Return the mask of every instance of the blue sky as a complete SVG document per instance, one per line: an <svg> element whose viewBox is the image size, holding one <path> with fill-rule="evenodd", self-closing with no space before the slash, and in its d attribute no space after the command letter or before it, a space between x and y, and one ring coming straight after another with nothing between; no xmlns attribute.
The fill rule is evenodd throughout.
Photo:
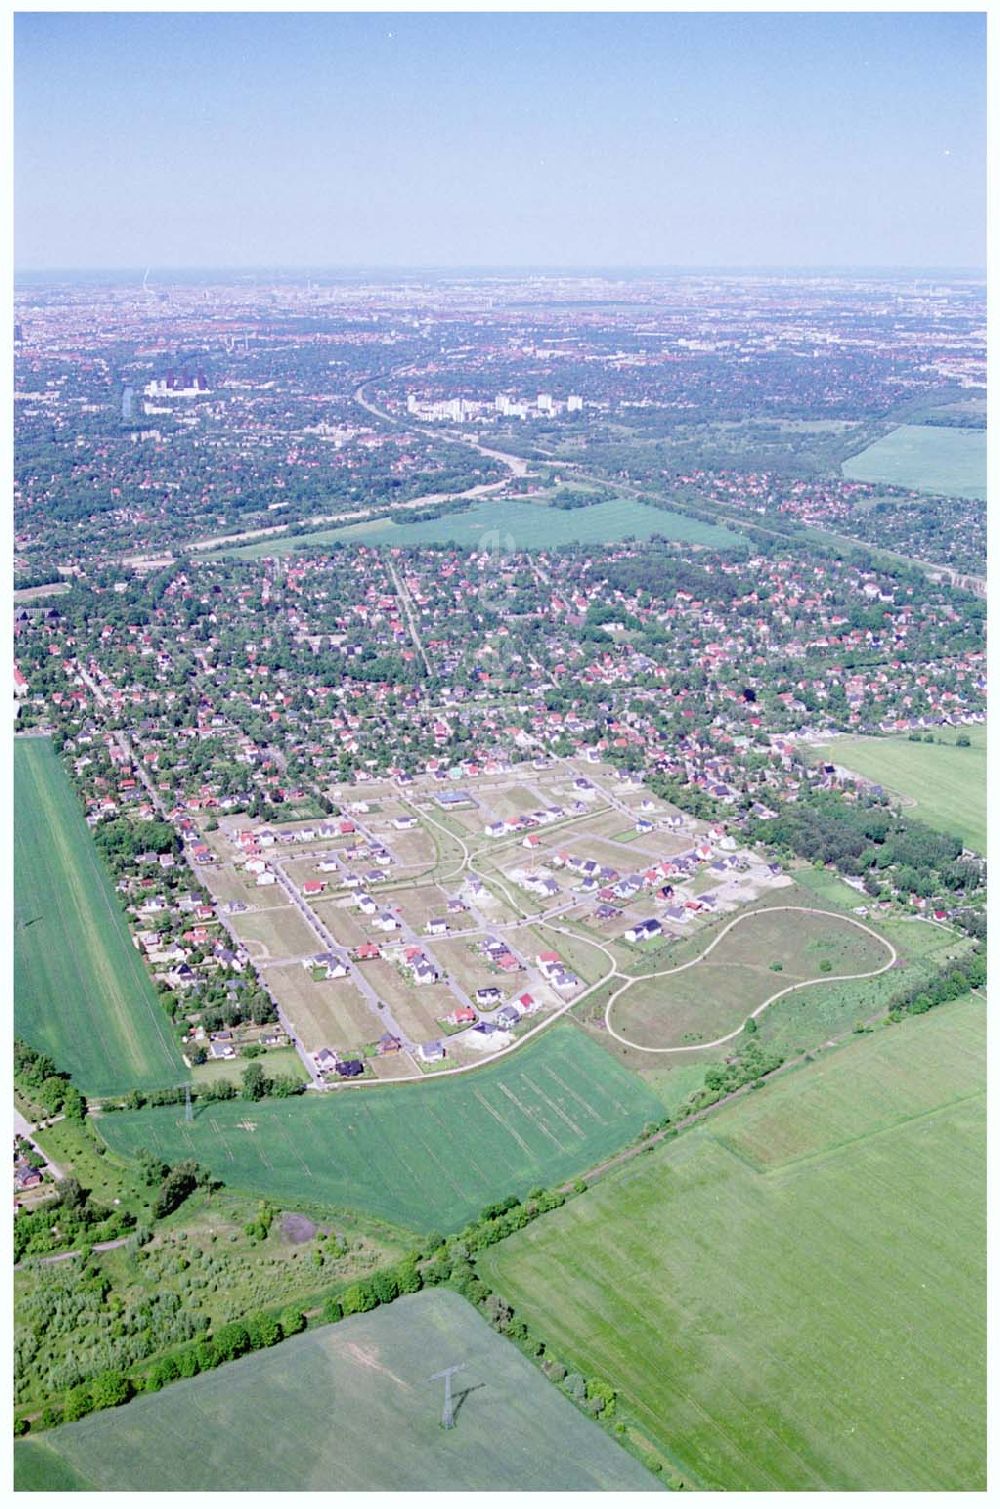
<svg viewBox="0 0 1000 1509"><path fill-rule="evenodd" d="M242 14L35 14L15 17L15 259L17 267L433 266L982 266L985 235L985 20L977 14Z"/></svg>

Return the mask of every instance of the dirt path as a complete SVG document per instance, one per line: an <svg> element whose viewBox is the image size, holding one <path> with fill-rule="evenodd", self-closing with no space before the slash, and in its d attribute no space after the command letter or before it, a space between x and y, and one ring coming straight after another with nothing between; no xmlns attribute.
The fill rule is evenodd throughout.
<svg viewBox="0 0 1000 1509"><path fill-rule="evenodd" d="M628 1047L647 1053L683 1053L696 1052L721 1046L739 1036L749 1021L757 1018L772 1004L784 996L812 985L824 983L835 983L873 978L892 968L897 961L897 952L891 943L865 924L842 913L834 913L817 908L784 905L768 908L759 908L734 919L722 929L703 952L687 963L643 976L631 978L610 996L605 1009L605 1025L611 1036ZM634 984L642 981L664 978L688 970L704 960L731 930L755 916L772 914L780 911L792 911L832 918L847 923L872 937L889 951L891 958L877 969L857 974L838 976L826 974L785 987L763 1002L733 1031L710 1042L671 1047L651 1047L636 1043L615 1030L611 1023L611 1010L616 1000Z"/></svg>

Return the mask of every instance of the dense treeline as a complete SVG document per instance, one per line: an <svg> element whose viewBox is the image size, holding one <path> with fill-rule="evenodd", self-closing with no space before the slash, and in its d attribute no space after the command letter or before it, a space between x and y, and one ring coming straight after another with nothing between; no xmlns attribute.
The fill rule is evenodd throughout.
<svg viewBox="0 0 1000 1509"><path fill-rule="evenodd" d="M847 875L863 877L870 894L879 895L887 878L901 892L928 898L945 891L959 894L979 882L981 868L976 861L962 860L963 846L960 838L941 834L920 821L895 814L884 804L847 803L831 793L811 792L795 803L782 803L776 817L755 822L750 830L752 839L834 867Z"/></svg>
<svg viewBox="0 0 1000 1509"><path fill-rule="evenodd" d="M715 603L728 604L745 590L745 585L733 577L714 572L680 558L670 550L653 542L640 555L602 564L599 572L610 588L629 594L646 591L652 599L668 599L677 592L686 592L696 599Z"/></svg>
<svg viewBox="0 0 1000 1509"><path fill-rule="evenodd" d="M614 493L608 488L586 490L562 487L555 492L549 501L551 507L561 510L572 510L589 507L611 499Z"/></svg>
<svg viewBox="0 0 1000 1509"><path fill-rule="evenodd" d="M110 818L101 821L94 827L94 841L102 856L115 874L131 868L142 854L176 854L180 852L180 843L171 824L167 821L148 819Z"/></svg>
<svg viewBox="0 0 1000 1509"><path fill-rule="evenodd" d="M53 1060L20 1039L14 1039L13 1074L15 1086L29 1102L47 1115L62 1114L73 1120L82 1120L86 1113L86 1102L80 1091L72 1084L69 1074L58 1069Z"/></svg>
<svg viewBox="0 0 1000 1509"><path fill-rule="evenodd" d="M987 979L987 961L985 949L979 946L963 959L960 966L944 966L930 981L918 984L889 998L888 1021L897 1022L906 1016L923 1014L934 1007L959 998L970 991L984 989Z"/></svg>

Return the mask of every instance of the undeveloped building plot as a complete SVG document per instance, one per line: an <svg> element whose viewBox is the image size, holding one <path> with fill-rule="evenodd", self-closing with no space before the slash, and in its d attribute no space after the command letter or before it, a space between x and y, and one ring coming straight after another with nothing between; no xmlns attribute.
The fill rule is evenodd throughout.
<svg viewBox="0 0 1000 1509"><path fill-rule="evenodd" d="M316 981L302 965L287 965L266 970L265 977L306 1052L313 1053L325 1046L341 1052L374 1043L385 1029L364 998L348 978Z"/></svg>
<svg viewBox="0 0 1000 1509"><path fill-rule="evenodd" d="M432 866L438 857L438 849L434 834L419 821L416 826L403 830L392 829L388 836L399 867ZM458 845L454 844L455 851L458 852ZM437 836L444 840L444 835Z"/></svg>
<svg viewBox="0 0 1000 1509"><path fill-rule="evenodd" d="M507 973L491 962L480 946L482 937L462 939L433 939L434 955L441 967L472 997L479 988L498 987L505 997L516 989L524 989L524 975L522 971Z"/></svg>
<svg viewBox="0 0 1000 1509"><path fill-rule="evenodd" d="M537 789L533 790L523 785L516 785L491 792L483 803L488 806L492 816L505 819L522 816L550 804L550 799Z"/></svg>
<svg viewBox="0 0 1000 1509"><path fill-rule="evenodd" d="M517 907L524 904L518 888L512 887L503 872L494 870L489 861L478 861L478 875L465 882L459 892L464 898L474 904L491 926L502 926L518 920L524 915ZM528 896L533 909L537 909L537 898ZM511 900L504 892L509 891Z"/></svg>
<svg viewBox="0 0 1000 1509"><path fill-rule="evenodd" d="M447 917L448 894L437 885L423 885L397 891L388 902L417 933L423 934L428 922L433 919L443 919Z"/></svg>
<svg viewBox="0 0 1000 1509"><path fill-rule="evenodd" d="M434 1040L441 1038L440 1021L459 1005L455 997L444 983L416 986L409 981L397 965L385 958L359 965L365 978L380 998L385 1000L402 1031L418 1042Z"/></svg>
<svg viewBox="0 0 1000 1509"><path fill-rule="evenodd" d="M295 958L316 953L324 946L295 906L287 904L255 912L240 913L230 919L235 932L246 945L255 963L270 959ZM287 903L287 898L282 890L281 896Z"/></svg>
<svg viewBox="0 0 1000 1509"><path fill-rule="evenodd" d="M360 913L350 899L351 893L340 891L330 896L311 900L311 907L344 949L353 950L377 936L372 929L369 918Z"/></svg>

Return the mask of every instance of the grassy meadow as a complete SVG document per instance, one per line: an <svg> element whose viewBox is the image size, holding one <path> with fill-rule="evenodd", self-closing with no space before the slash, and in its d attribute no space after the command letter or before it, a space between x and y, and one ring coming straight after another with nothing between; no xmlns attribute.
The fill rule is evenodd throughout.
<svg viewBox="0 0 1000 1509"><path fill-rule="evenodd" d="M332 1094L250 1104L240 1101L197 1106L193 1123L184 1123L183 1109L173 1106L103 1116L98 1129L113 1151L128 1157L144 1146L170 1162L192 1156L235 1189L256 1192L280 1202L359 1209L418 1232L456 1230L492 1200L566 1179L617 1150L662 1113L659 1102L638 1080L574 1027L565 1023L482 1072L439 1078L429 1083L338 1090Z"/></svg>
<svg viewBox="0 0 1000 1509"><path fill-rule="evenodd" d="M986 500L987 431L938 426L902 425L843 463L841 472L848 479L889 485L937 495Z"/></svg>
<svg viewBox="0 0 1000 1509"><path fill-rule="evenodd" d="M849 919L783 910L778 901L773 907L745 915L716 945L706 959L661 978L640 979L619 997L611 1009L611 1026L635 1044L652 1048L705 1044L736 1030L756 1008L775 993L828 972L831 976L864 975L881 968L891 958L888 948Z"/></svg>
<svg viewBox="0 0 1000 1509"><path fill-rule="evenodd" d="M608 1378L646 1432L704 1488L736 1490L982 1490L985 1486L985 1004L969 997L894 1027L863 1036L733 1104L683 1136L620 1168L562 1209L483 1253L480 1273L567 1365Z"/></svg>
<svg viewBox="0 0 1000 1509"><path fill-rule="evenodd" d="M960 837L967 847L985 856L987 843L987 727L977 725L961 730L970 738L970 748L959 748L954 744L959 731L952 729L940 731L944 744L909 741L909 737L843 737L817 749L816 754L826 761L840 765L885 788L888 795L902 797L907 813L937 830Z"/></svg>
<svg viewBox="0 0 1000 1509"><path fill-rule="evenodd" d="M494 1332L466 1300L440 1288L401 1298L392 1305L299 1335L269 1351L256 1353L218 1369L14 1446L15 1489L35 1491L86 1488L103 1491L297 1491L536 1490L577 1492L605 1490L657 1491L660 1483L595 1423L584 1416L512 1344ZM456 1424L450 1432L441 1429L442 1384L427 1382L430 1375L459 1360L466 1368L454 1381Z"/></svg>
<svg viewBox="0 0 1000 1509"><path fill-rule="evenodd" d="M130 936L110 880L98 854L73 791L49 740L31 737L14 740L14 1019L16 1033L55 1061L87 1095L98 1096L181 1083L188 1076L168 1023Z"/></svg>
<svg viewBox="0 0 1000 1509"><path fill-rule="evenodd" d="M285 555L303 547L337 543L357 543L404 547L415 545L454 545L499 553L549 549L578 544L600 544L627 539L646 540L655 535L680 542L726 549L744 549L744 540L736 532L668 510L659 509L630 498L617 498L582 509L560 510L517 500L480 500L462 512L414 522L397 522L381 518L295 536L270 537L222 553L250 559Z"/></svg>

